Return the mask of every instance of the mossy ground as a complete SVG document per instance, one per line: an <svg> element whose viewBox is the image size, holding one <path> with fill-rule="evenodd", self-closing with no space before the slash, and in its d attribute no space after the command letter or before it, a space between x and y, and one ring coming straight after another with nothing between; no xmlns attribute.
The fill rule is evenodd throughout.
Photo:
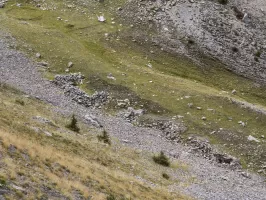
<svg viewBox="0 0 266 200"><path fill-rule="evenodd" d="M132 29L129 24L120 25L115 14L118 7L123 5L123 1L107 1L103 4L92 1L86 1L84 5L81 1L77 1L73 4L63 0L56 1L48 0L40 8L26 0L14 1L10 0L5 9L0 9L0 18L1 27L10 32L20 43L19 48L34 59L35 53L40 52L43 60L49 63L50 69L45 75L52 78L55 73L64 73L68 62L74 62L74 67L69 71L74 72L81 72L87 77L86 84L82 87L89 92L96 88L105 89L112 88L112 94L119 98L127 95L138 101L136 105L144 104L153 114L163 114L169 116L180 115L184 116L183 121L189 127L184 136L192 134L204 136L208 138L214 143L233 154L241 157L244 163L253 163L255 169L259 167L261 161L265 163L265 140L261 139L260 147L258 151L258 144L247 141L247 136L252 135L258 138L265 134L266 120L265 116L243 108L231 102L230 98L246 101L259 105L265 109L266 103L266 90L264 86L259 86L246 78L235 75L225 69L222 64L215 60L203 56L204 66L200 66L183 57L174 56L162 51L157 47L147 44L141 45L132 41L129 36ZM105 23L98 22L96 17L103 13L107 20ZM108 73L112 73L116 81L107 79ZM243 127L239 125L238 121L246 122L247 126ZM237 95L230 95L233 88L237 91ZM188 108L187 103L193 103L195 108ZM22 3L22 7L17 7L16 3ZM152 68L148 68L148 64L152 64ZM202 106L202 110L195 109ZM201 120L204 115L206 121ZM216 134L209 134L216 130ZM248 156L252 153L256 156ZM75 5L73 7L67 5ZM210 107L213 111L209 111Z"/></svg>

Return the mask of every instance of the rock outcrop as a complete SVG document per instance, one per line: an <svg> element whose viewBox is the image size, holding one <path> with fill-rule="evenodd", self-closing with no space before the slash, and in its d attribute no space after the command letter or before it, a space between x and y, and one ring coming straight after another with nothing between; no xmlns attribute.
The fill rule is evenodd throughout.
<svg viewBox="0 0 266 200"><path fill-rule="evenodd" d="M64 90L65 95L69 96L73 100L82 105L88 107L92 107L101 108L101 106L107 103L109 103L108 102L110 98L108 93L104 91L99 92L95 92L94 94L90 96L86 93L77 87L78 85L82 84L84 78L85 78L82 74L78 73L73 73L75 74L63 75L56 75L54 80L53 83L59 87Z"/></svg>

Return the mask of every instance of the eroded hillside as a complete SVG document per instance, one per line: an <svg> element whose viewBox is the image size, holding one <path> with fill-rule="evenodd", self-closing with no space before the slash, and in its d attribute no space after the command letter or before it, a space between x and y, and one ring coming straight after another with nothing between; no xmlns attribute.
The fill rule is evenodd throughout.
<svg viewBox="0 0 266 200"><path fill-rule="evenodd" d="M140 26L147 26L152 30L156 30L157 34L152 36L152 41L166 50L186 55L196 60L204 65L201 59L202 55L213 57L226 64L226 68L234 72L262 83L265 83L265 60L266 40L265 36L266 4L264 0L246 1L231 0L227 1L212 0L202 1L172 0L168 1L162 0L151 1L130 1L122 13L128 21Z"/></svg>
<svg viewBox="0 0 266 200"><path fill-rule="evenodd" d="M47 189L38 191L39 196L58 199L80 199L91 196L95 199L117 198L150 199L177 199L181 198L224 199L263 199L265 195L266 151L265 137L266 119L266 89L263 83L264 70L263 35L252 37L248 34L247 39L257 40L261 39L257 46L233 48L237 43L233 43L235 36L219 32L217 25L206 28L206 19L221 19L220 23L228 30L227 24L239 25L241 31L256 33L258 27L253 27L254 19L259 19L261 10L249 16L247 22L236 18L233 6L237 6L242 11L244 4L232 1L225 5L212 1L127 1L44 0L40 1L10 0L0 7L0 82L9 85L1 88L1 118L3 122L2 135L4 160L3 165L4 195L11 198L36 198L35 189L46 184L53 190L50 194ZM13 179L9 174L19 171L18 167L26 150L28 155L34 163L23 167L22 179L29 180L31 170L41 174L45 179L38 179L37 184L24 185L19 174ZM161 151L171 160L170 168L158 166L151 158ZM74 113L81 127L79 135L70 131L65 127ZM105 130L111 137L113 145L109 146L97 140L97 136ZM24 94L10 93L10 86L21 90ZM51 121L55 126L50 127L49 123L44 126L35 120L44 122ZM46 162L48 149L56 154L48 153L51 159ZM73 161L83 164L76 166L70 166ZM32 153L32 149L43 156L39 157ZM136 180L140 182L135 186L129 185ZM15 152L18 157L11 156L10 151ZM13 168L9 168L8 162L12 162ZM231 72L241 73L242 77ZM263 23L261 19L259 23L263 28ZM247 61L241 64L243 57ZM88 177L83 174L95 174ZM238 190L232 190L237 184ZM260 54L252 54L258 50ZM233 21L227 22L228 17ZM91 181L88 185L86 179ZM12 121L14 115L16 120Z"/></svg>

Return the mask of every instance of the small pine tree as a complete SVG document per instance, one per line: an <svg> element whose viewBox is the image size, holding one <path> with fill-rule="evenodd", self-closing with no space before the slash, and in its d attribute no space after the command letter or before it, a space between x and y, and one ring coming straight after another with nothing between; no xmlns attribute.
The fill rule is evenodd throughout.
<svg viewBox="0 0 266 200"><path fill-rule="evenodd" d="M168 180L170 178L168 174L164 173L163 172L162 177Z"/></svg>
<svg viewBox="0 0 266 200"><path fill-rule="evenodd" d="M109 136L106 130L104 130L102 135L98 135L97 137L99 141L102 141L107 144L111 145L111 141Z"/></svg>
<svg viewBox="0 0 266 200"><path fill-rule="evenodd" d="M167 159L167 156L161 151L159 155L157 156L153 156L153 159L155 163L162 165L167 167L170 166L170 162L168 157Z"/></svg>
<svg viewBox="0 0 266 200"><path fill-rule="evenodd" d="M79 132L80 130L80 129L77 124L77 120L74 114L73 113L72 118L70 124L69 123L66 127L71 130L75 132Z"/></svg>

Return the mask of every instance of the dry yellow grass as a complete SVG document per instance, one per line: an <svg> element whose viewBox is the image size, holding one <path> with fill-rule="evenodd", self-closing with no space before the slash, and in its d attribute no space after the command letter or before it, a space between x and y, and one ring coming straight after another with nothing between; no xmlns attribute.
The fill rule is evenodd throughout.
<svg viewBox="0 0 266 200"><path fill-rule="evenodd" d="M1 89L0 94L0 139L2 143L0 147L5 156L4 162L5 166L0 172L9 181L20 184L20 176L27 180L27 184L38 186L44 182L54 187L63 194L71 198L73 191L79 191L84 197L93 196L96 200L106 199L108 194L113 194L118 197L137 199L188 199L188 197L183 196L178 193L171 193L166 189L170 182L163 179L161 175L165 169L153 163L149 156L142 156L138 154L133 150L123 147L118 144L114 146L105 145L98 142L96 136L84 131L85 127L81 129L82 135L70 134L61 132L64 127L65 120L49 111L49 107L43 103L30 99L24 99L25 105L16 104L15 99L18 98L23 99L23 97L15 92L10 92L9 89ZM57 125L61 127L60 132L56 128L52 126L41 124L31 119L38 115L42 116L57 122ZM35 132L28 127L39 127L53 133L54 137L49 137ZM17 148L18 155L10 156L8 150L11 144ZM159 185L154 187L135 178L135 176L140 176L144 179ZM30 159L28 165L21 157L21 152L26 152ZM31 190L25 198L29 199L36 197L35 191ZM186 168L181 164L181 171ZM176 170L178 164L171 170ZM134 165L134 170L129 169Z"/></svg>
<svg viewBox="0 0 266 200"><path fill-rule="evenodd" d="M20 150L26 150L31 158L39 163L39 167L38 171L46 176L52 183L56 183L57 187L61 189L64 194L69 195L74 188L82 192L87 197L90 195L96 196L100 200L104 196L100 191L100 193L94 188L88 188L81 182L89 176L89 178L99 183L99 187L109 188L114 194L128 194L135 199L173 199L174 197L182 199L184 197L169 194L165 188L154 188L152 189L146 186L141 182L137 180L133 177L126 174L121 171L112 170L93 161L86 160L80 157L70 155L56 149L56 148L49 146L42 146L39 144L20 137L11 133L4 132L0 129L0 136L2 141L5 146L9 146L11 144L15 146ZM48 168L48 170L40 164L48 160L52 163L55 162L62 166L66 166L74 176L72 177L66 177L53 173ZM11 158L7 158L4 162L6 163L11 173L9 177L15 179L16 175L14 171L18 170Z"/></svg>

